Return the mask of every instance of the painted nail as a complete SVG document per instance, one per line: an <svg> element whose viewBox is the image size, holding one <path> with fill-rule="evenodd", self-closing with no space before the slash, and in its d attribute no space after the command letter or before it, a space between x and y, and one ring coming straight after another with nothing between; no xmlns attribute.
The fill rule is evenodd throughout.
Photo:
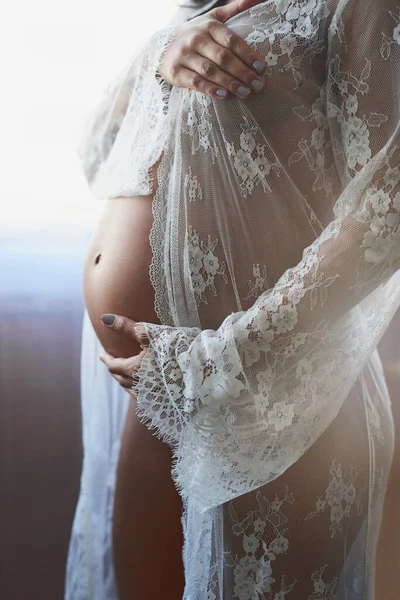
<svg viewBox="0 0 400 600"><path fill-rule="evenodd" d="M114 316L116 315L109 314L105 314L101 316L101 319L104 324L108 326L111 326L114 322L116 317Z"/></svg>
<svg viewBox="0 0 400 600"><path fill-rule="evenodd" d="M228 95L227 94L226 90L220 89L218 89L216 93L218 97L223 98L224 98Z"/></svg>
<svg viewBox="0 0 400 600"><path fill-rule="evenodd" d="M259 80L256 79L252 81L251 85L254 90L258 92L263 88L263 82Z"/></svg>
<svg viewBox="0 0 400 600"><path fill-rule="evenodd" d="M250 94L251 90L250 89L242 85L237 88L237 92L242 96L246 97Z"/></svg>
<svg viewBox="0 0 400 600"><path fill-rule="evenodd" d="M259 60L255 60L253 63L253 66L255 70L261 73L264 69L266 65L260 61Z"/></svg>

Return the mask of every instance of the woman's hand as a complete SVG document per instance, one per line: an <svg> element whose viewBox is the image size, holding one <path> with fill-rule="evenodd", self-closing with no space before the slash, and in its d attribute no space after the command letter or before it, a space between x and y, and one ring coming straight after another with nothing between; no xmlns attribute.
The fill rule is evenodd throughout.
<svg viewBox="0 0 400 600"><path fill-rule="evenodd" d="M176 37L166 51L158 72L165 82L174 86L192 89L216 99L228 98L229 92L243 99L249 97L252 91L259 92L263 88L264 82L261 75L265 67L263 57L256 52L242 39L230 30L225 24L228 19L260 3L262 0L238 0L228 5L215 9L180 26Z"/></svg>
<svg viewBox="0 0 400 600"><path fill-rule="evenodd" d="M144 355L146 354L148 346L148 339L144 332L143 325L137 323L129 318L116 315L106 314L101 317L103 324L114 331L128 335L135 339L139 343L142 348L142 352L135 356L128 358L118 358L106 353L100 355L100 359L107 367L114 379L123 387L130 390L135 382L135 377L140 367Z"/></svg>

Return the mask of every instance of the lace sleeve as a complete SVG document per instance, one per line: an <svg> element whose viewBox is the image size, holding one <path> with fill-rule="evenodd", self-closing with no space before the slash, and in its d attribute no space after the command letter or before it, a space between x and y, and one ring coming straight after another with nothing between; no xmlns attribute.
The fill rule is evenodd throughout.
<svg viewBox="0 0 400 600"><path fill-rule="evenodd" d="M343 186L334 208L334 219L310 247L305 248L301 262L283 274L275 286L262 294L248 311L230 314L216 331L143 324L151 344L143 360L134 389L137 396L139 416L174 448L176 460L173 475L182 495L190 495L206 509L250 491L276 478L304 454L334 419L400 303L399 283L400 253L400 57L399 35L389 47L387 39L397 23L391 16L400 12L392 0L386 0L383 7L367 2L342 0L330 24L326 87L327 109L336 164ZM361 40L355 23L369 23L368 34Z"/></svg>
<svg viewBox="0 0 400 600"><path fill-rule="evenodd" d="M86 122L78 145L77 152L85 175L93 194L101 199L121 195L150 194L152 187L151 167L156 163L162 150L169 122L167 109L171 87L163 81L158 73L160 62L168 46L174 38L175 27L171 26L156 33L143 46L114 77L105 90L99 103ZM129 146L132 150L132 154L126 152L126 138L129 134ZM143 139L148 141L147 148L143 148ZM136 151L139 146L142 152Z"/></svg>

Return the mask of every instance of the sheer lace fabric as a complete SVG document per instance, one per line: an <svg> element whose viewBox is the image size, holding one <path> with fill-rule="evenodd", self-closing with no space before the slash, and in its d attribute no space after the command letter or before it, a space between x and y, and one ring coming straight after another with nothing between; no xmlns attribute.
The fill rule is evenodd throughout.
<svg viewBox="0 0 400 600"><path fill-rule="evenodd" d="M65 600L117 600L117 595L113 563L112 534L112 517L117 465L120 451L120 444L129 403L126 391L110 376L106 367L98 358L104 350L97 338L87 312L85 310L82 337L81 370L82 375L81 388L84 457L79 498L75 514L70 541L66 571Z"/></svg>
<svg viewBox="0 0 400 600"><path fill-rule="evenodd" d="M247 100L214 101L192 91L173 88L169 94L158 83L155 71L174 30L157 34L106 99L81 150L88 179L98 197L153 193L154 224L151 234L153 257L150 273L156 294L156 309L163 325L144 324L151 343L135 385L140 417L174 448L175 460L173 476L185 502L185 600L259 599L346 600L373 598L373 562L385 488L393 450L393 426L388 395L376 347L400 303L400 8L397 0L270 0L232 19L228 25L267 58L265 91ZM160 157L156 190L150 169ZM150 113L142 110L151 96Z"/></svg>

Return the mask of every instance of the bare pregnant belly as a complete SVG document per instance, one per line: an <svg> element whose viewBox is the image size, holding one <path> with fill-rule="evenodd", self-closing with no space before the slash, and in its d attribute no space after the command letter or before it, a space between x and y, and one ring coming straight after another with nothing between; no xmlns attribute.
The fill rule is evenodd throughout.
<svg viewBox="0 0 400 600"><path fill-rule="evenodd" d="M171 478L172 458L170 448L159 440L138 418L135 412L135 399L132 397L125 424L118 465L113 513L113 556L119 599L129 600L133 597L160 600L160 589L164 600L176 600L183 597L184 580L182 558L183 537L181 524L182 502ZM89 245L84 266L84 293L87 310L99 340L107 351L117 357L129 357L140 353L140 348L133 338L116 334L103 325L100 318L103 313L119 314L140 321L160 323L154 311L154 293L149 277L149 267L152 257L149 235L153 219L151 196L109 199Z"/></svg>
<svg viewBox="0 0 400 600"><path fill-rule="evenodd" d="M132 356L140 352L140 347L133 338L115 333L102 324L101 315L105 313L119 314L140 321L160 323L154 311L154 291L149 278L149 267L152 257L149 235L153 219L151 204L153 199L148 196L137 196L112 199L108 200L95 232L88 247L84 264L83 280L85 303L94 328L99 339L106 351L115 356L122 357Z"/></svg>

